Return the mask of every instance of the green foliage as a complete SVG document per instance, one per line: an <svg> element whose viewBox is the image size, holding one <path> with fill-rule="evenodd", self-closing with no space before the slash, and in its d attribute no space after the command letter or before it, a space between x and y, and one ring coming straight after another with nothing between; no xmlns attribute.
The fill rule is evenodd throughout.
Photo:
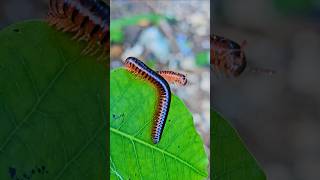
<svg viewBox="0 0 320 180"><path fill-rule="evenodd" d="M107 82L109 70L96 62L95 58L79 55L86 43L80 43L70 40L70 36L56 31L44 22L38 21L33 21L13 25L0 32L0 119L1 123L0 130L0 179L11 179L10 176L14 176L20 179L24 176L32 176L32 180L71 179L106 179L107 174L106 167L107 153L106 138L107 130L106 126L107 94Z"/></svg>
<svg viewBox="0 0 320 180"><path fill-rule="evenodd" d="M110 137L111 146L110 153L110 161L111 179L203 179L207 177L208 159L205 153L203 142L197 133L194 126L191 114L180 99L173 95L171 103L170 110L163 134L159 143L154 145L151 140L151 127L157 98L155 89L147 82L137 78L126 70L122 69L117 69L111 72L111 79L110 84L111 88Z"/></svg>
<svg viewBox="0 0 320 180"><path fill-rule="evenodd" d="M152 13L148 13L150 14L143 14L127 17L116 19L112 20L110 26L110 40L115 43L121 43L123 40L124 39L123 28L128 27L126 26L138 25L139 22L143 21L147 21L153 24L158 24L160 20L166 18L163 16Z"/></svg>
<svg viewBox="0 0 320 180"><path fill-rule="evenodd" d="M277 8L283 13L289 14L294 13L306 13L312 9L312 6L316 5L318 0L273 0L273 2L276 8Z"/></svg>
<svg viewBox="0 0 320 180"><path fill-rule="evenodd" d="M209 60L210 62L210 52L208 51L203 51L205 52L200 52L196 54L196 64L199 66L208 66L210 64Z"/></svg>
<svg viewBox="0 0 320 180"><path fill-rule="evenodd" d="M231 127L229 123L216 113L212 111L211 116L211 121L213 129L211 129L211 135L212 141L211 148L212 146L211 155L211 164L212 174L213 180L223 180L227 179L234 180L264 180L267 178L262 170L261 170L256 161L253 157L248 151L235 130Z"/></svg>

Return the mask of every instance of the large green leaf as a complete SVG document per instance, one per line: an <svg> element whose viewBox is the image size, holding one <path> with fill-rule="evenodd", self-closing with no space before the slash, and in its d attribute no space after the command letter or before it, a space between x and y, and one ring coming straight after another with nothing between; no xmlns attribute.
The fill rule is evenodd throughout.
<svg viewBox="0 0 320 180"><path fill-rule="evenodd" d="M107 175L106 169L106 154L107 150L106 141L107 128L106 124L107 96L107 82L109 71L93 58L79 55L85 44L70 40L71 36L57 31L41 21L33 21L13 25L0 32L0 157L0 180L15 179L27 179L32 176L31 180L72 179L105 179Z"/></svg>
<svg viewBox="0 0 320 180"><path fill-rule="evenodd" d="M211 171L213 180L226 180L224 179L233 180L264 180L267 178L262 170L261 170L256 161L253 157L248 151L235 130L231 127L229 123L216 113L212 111L211 116L211 121L213 129L211 129L211 135L212 141L211 148L212 146L211 155Z"/></svg>
<svg viewBox="0 0 320 180"><path fill-rule="evenodd" d="M194 126L191 113L187 109L182 101L174 95L171 102L170 110L165 128L161 139L159 143L154 145L151 140L151 128L157 95L155 89L147 82L137 78L126 70L122 69L117 69L111 72L111 77L110 84L111 90L110 103L111 115L110 132L110 161L111 179L204 179L207 177L208 159L205 153L203 143Z"/></svg>

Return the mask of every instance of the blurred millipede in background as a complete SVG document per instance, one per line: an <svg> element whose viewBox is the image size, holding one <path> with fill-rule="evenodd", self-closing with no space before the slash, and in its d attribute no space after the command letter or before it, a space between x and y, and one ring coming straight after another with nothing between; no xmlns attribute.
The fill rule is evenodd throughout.
<svg viewBox="0 0 320 180"><path fill-rule="evenodd" d="M271 74L275 73L275 71L267 69L259 68L252 68L247 66L247 62L245 54L243 49L244 45L245 47L246 41L243 41L240 45L234 41L217 35L211 35L210 38L211 49L210 50L211 57L210 57L214 72L221 72L221 71L227 76L232 76L236 77L243 73L246 68L253 72Z"/></svg>
<svg viewBox="0 0 320 180"><path fill-rule="evenodd" d="M110 6L100 0L50 0L48 17L47 18L49 24L64 32L70 32L74 34L73 39L88 41L87 47L81 52L84 54L96 55L99 51L101 54L98 59L108 55L109 49L109 42Z"/></svg>

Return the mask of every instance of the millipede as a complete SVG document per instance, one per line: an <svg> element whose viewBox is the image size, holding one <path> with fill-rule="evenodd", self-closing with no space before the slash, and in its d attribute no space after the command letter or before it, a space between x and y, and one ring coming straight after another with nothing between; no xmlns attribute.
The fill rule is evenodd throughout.
<svg viewBox="0 0 320 180"><path fill-rule="evenodd" d="M130 72L143 79L149 82L157 89L158 97L156 112L155 111L154 117L151 134L152 140L154 144L157 144L160 140L166 121L168 114L170 106L171 98L171 92L170 87L167 81L160 75L156 72L151 69L141 61L138 59L134 57L128 57L125 61L124 65L126 69Z"/></svg>
<svg viewBox="0 0 320 180"><path fill-rule="evenodd" d="M109 28L110 6L104 2L100 0L50 0L49 5L49 10L47 20L51 26L56 27L60 31L73 33L74 35L72 39L82 40L88 42L87 46L83 49L82 53L86 55L87 54L94 55L98 53L98 52L102 52L100 57L98 59L105 56L109 50Z"/></svg>
<svg viewBox="0 0 320 180"><path fill-rule="evenodd" d="M222 71L227 75L238 76L243 72L247 65L246 58L244 52L242 48L244 44L241 46L235 42L229 39L220 36L214 35L210 37L210 44L212 45L211 50L211 63L214 67L215 72L216 71Z"/></svg>
<svg viewBox="0 0 320 180"><path fill-rule="evenodd" d="M186 75L177 72L171 71L165 70L167 71L157 71L157 73L161 76L170 84L173 84L171 83L181 86L185 86L187 84L187 80Z"/></svg>
<svg viewBox="0 0 320 180"><path fill-rule="evenodd" d="M234 41L217 35L211 35L210 38L211 50L210 48L211 53L211 57L210 57L214 72L215 71L222 71L225 75L229 76L233 76L236 77L243 73L247 66L247 63L245 54L243 49L244 45L245 47L246 41L243 41L240 45ZM269 74L273 74L274 72L275 71L266 69L258 68L251 68L249 69L253 72L257 72Z"/></svg>

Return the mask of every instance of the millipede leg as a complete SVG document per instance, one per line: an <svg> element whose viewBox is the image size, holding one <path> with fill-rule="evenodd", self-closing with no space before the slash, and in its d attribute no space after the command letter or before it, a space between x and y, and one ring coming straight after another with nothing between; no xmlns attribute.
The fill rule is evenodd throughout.
<svg viewBox="0 0 320 180"><path fill-rule="evenodd" d="M95 55L100 51L100 47L98 46L95 51L93 51L90 55L90 56L94 56Z"/></svg>
<svg viewBox="0 0 320 180"><path fill-rule="evenodd" d="M49 14L47 18L47 20L50 26L54 25L56 20L55 19L54 17L53 17Z"/></svg>
<svg viewBox="0 0 320 180"><path fill-rule="evenodd" d="M93 43L90 48L89 48L85 54L86 55L90 54L94 49L96 47Z"/></svg>
<svg viewBox="0 0 320 180"><path fill-rule="evenodd" d="M65 19L63 20L61 20L61 21L56 24L58 25L56 25L58 30L61 30L69 24L69 20Z"/></svg>
<svg viewBox="0 0 320 180"><path fill-rule="evenodd" d="M57 16L58 15L56 7L56 2L57 4L56 0L50 0L49 5L49 9L51 13L55 16Z"/></svg>
<svg viewBox="0 0 320 180"><path fill-rule="evenodd" d="M65 14L64 9L63 11L63 7L64 3L61 3L61 2L57 4L57 11L60 16L64 16Z"/></svg>
<svg viewBox="0 0 320 180"><path fill-rule="evenodd" d="M65 27L64 26L63 32L67 32L74 28L75 26L75 25L69 22Z"/></svg>
<svg viewBox="0 0 320 180"><path fill-rule="evenodd" d="M83 35L84 31L80 29L81 30L77 30L79 31L72 37L72 40L76 40L77 39L81 36ZM74 28L73 30L75 30Z"/></svg>
<svg viewBox="0 0 320 180"><path fill-rule="evenodd" d="M102 53L97 59L98 61L102 61L102 60L106 54L107 50L105 48L102 52Z"/></svg>
<svg viewBox="0 0 320 180"><path fill-rule="evenodd" d="M59 24L57 23L61 20L60 19L54 16L50 15L47 17L47 18L49 25L53 26L54 25Z"/></svg>
<svg viewBox="0 0 320 180"><path fill-rule="evenodd" d="M87 55L89 53L91 53L89 52L93 49L94 45L94 41L92 41L94 40L90 41L88 45L86 47L82 52L81 54Z"/></svg>
<svg viewBox="0 0 320 180"><path fill-rule="evenodd" d="M75 34L79 33L80 30L81 32L81 27L79 25L75 25L71 30L70 28L70 32L78 32Z"/></svg>
<svg viewBox="0 0 320 180"><path fill-rule="evenodd" d="M83 34L83 35L79 37L78 41L82 41L82 40L86 41L90 38L89 34Z"/></svg>

